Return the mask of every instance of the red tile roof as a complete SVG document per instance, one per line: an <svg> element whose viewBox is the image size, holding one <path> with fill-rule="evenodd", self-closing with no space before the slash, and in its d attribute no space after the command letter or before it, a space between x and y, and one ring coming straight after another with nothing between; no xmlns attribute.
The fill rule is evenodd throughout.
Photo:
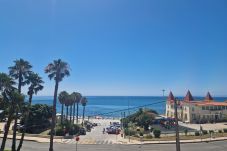
<svg viewBox="0 0 227 151"><path fill-rule="evenodd" d="M197 106L227 106L227 103L225 102L199 102L195 103Z"/></svg>

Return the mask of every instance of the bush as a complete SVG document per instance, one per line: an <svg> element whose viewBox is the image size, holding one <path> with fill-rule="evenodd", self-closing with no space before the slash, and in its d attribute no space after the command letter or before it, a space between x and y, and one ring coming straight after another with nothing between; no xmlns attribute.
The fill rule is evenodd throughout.
<svg viewBox="0 0 227 151"><path fill-rule="evenodd" d="M145 136L145 138L150 139L152 139L154 137L150 134L149 134Z"/></svg>
<svg viewBox="0 0 227 151"><path fill-rule="evenodd" d="M160 138L161 132L159 129L154 129L153 133L155 138Z"/></svg>
<svg viewBox="0 0 227 151"><path fill-rule="evenodd" d="M34 104L36 105L32 105L30 109L30 113L28 119L27 127L26 129L26 133L37 134L38 134L50 128L51 124L49 120L52 116L52 114L53 108L44 104ZM21 125L23 125L25 120L23 117L20 122L21 122Z"/></svg>
<svg viewBox="0 0 227 151"><path fill-rule="evenodd" d="M144 135L143 132L140 132L140 136L143 136Z"/></svg>
<svg viewBox="0 0 227 151"><path fill-rule="evenodd" d="M64 129L59 126L57 128L56 126L55 132L56 136L64 136Z"/></svg>
<svg viewBox="0 0 227 151"><path fill-rule="evenodd" d="M218 130L219 134L220 133L224 132L222 130Z"/></svg>
<svg viewBox="0 0 227 151"><path fill-rule="evenodd" d="M200 136L200 132L198 131L196 131L195 134L195 136Z"/></svg>
<svg viewBox="0 0 227 151"><path fill-rule="evenodd" d="M188 129L185 129L184 132L187 137Z"/></svg>
<svg viewBox="0 0 227 151"><path fill-rule="evenodd" d="M127 127L124 132L126 133L124 134L128 136L129 134L131 136L136 135L137 132L133 130L129 130Z"/></svg>
<svg viewBox="0 0 227 151"><path fill-rule="evenodd" d="M79 125L73 124L69 130L69 135L75 135L79 133L80 127Z"/></svg>
<svg viewBox="0 0 227 151"><path fill-rule="evenodd" d="M213 130L209 130L210 135L211 133L215 133L214 132Z"/></svg>
<svg viewBox="0 0 227 151"><path fill-rule="evenodd" d="M202 130L202 134L204 135L208 134L208 131L206 130Z"/></svg>
<svg viewBox="0 0 227 151"><path fill-rule="evenodd" d="M224 133L227 133L227 129L225 129L227 128L223 129Z"/></svg>

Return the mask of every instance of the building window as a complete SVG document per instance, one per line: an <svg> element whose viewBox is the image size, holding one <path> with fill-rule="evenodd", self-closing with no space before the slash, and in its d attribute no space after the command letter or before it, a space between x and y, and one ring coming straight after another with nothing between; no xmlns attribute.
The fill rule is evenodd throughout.
<svg viewBox="0 0 227 151"><path fill-rule="evenodd" d="M192 111L194 112L194 107L192 107Z"/></svg>
<svg viewBox="0 0 227 151"><path fill-rule="evenodd" d="M222 109L221 106L218 106L218 110L221 110Z"/></svg>
<svg viewBox="0 0 227 151"><path fill-rule="evenodd" d="M202 106L202 110L205 110L205 106Z"/></svg>
<svg viewBox="0 0 227 151"><path fill-rule="evenodd" d="M209 106L206 106L206 110L209 110Z"/></svg>
<svg viewBox="0 0 227 151"><path fill-rule="evenodd" d="M217 110L217 106L214 106L214 110Z"/></svg>
<svg viewBox="0 0 227 151"><path fill-rule="evenodd" d="M225 110L225 106L222 106L222 110Z"/></svg>
<svg viewBox="0 0 227 151"><path fill-rule="evenodd" d="M214 109L213 106L210 106L210 110L213 110Z"/></svg>

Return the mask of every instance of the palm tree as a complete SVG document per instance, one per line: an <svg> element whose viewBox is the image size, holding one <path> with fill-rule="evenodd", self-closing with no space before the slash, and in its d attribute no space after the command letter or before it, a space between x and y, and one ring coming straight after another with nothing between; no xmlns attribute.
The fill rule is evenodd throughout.
<svg viewBox="0 0 227 151"><path fill-rule="evenodd" d="M62 93L61 91L58 97L58 99L61 105L62 105L61 112L61 124L63 127L63 119L64 109L64 105L66 101L68 94L66 91L62 91Z"/></svg>
<svg viewBox="0 0 227 151"><path fill-rule="evenodd" d="M69 97L71 99L69 99L70 113L70 125L72 122L72 107L74 103L74 95L71 94Z"/></svg>
<svg viewBox="0 0 227 151"><path fill-rule="evenodd" d="M12 78L8 76L8 75L4 73L0 73L0 85L1 99L8 108L5 108L5 110L8 109L8 119L6 123L4 134L1 145L0 151L4 151L5 146L8 134L8 133L10 126L11 121L12 123L14 110L13 104L14 106L12 99L13 96L12 93L15 89L13 86L15 83Z"/></svg>
<svg viewBox="0 0 227 151"><path fill-rule="evenodd" d="M32 71L30 71L32 67L29 62L22 59L19 59L14 61L15 65L10 67L9 68L9 75L15 79L16 80L18 80L18 91L20 95L21 93L21 87L27 84L26 79L29 74ZM16 113L14 125L13 132L12 147L12 151L15 151L16 149L16 131L18 115L18 111L16 110L15 109Z"/></svg>
<svg viewBox="0 0 227 151"><path fill-rule="evenodd" d="M74 105L74 114L73 114L75 117L75 102L77 105L77 109L76 122L78 125L78 120L79 108L79 104L81 100L82 96L80 93L76 92L74 92L74 95L76 95L76 97ZM73 119L73 121L74 121L74 120Z"/></svg>
<svg viewBox="0 0 227 151"><path fill-rule="evenodd" d="M30 109L32 102L32 98L34 94L36 94L43 89L43 85L42 84L44 83L42 79L38 74L31 72L27 78L27 83L30 83L30 85L28 89L29 100L28 112L25 113L25 122L23 131L21 137L20 142L18 146L17 151L20 151L21 148L23 143L24 137L26 131L27 121L28 123L28 118L30 114Z"/></svg>
<svg viewBox="0 0 227 151"><path fill-rule="evenodd" d="M74 92L70 95L72 95L73 101L73 122L72 122L74 125L75 117L75 106L77 99L77 94L78 93Z"/></svg>
<svg viewBox="0 0 227 151"><path fill-rule="evenodd" d="M81 102L81 103L83 107L83 113L82 126L84 125L84 121L85 113L85 106L87 105L87 101L88 102L86 97L82 97Z"/></svg>
<svg viewBox="0 0 227 151"><path fill-rule="evenodd" d="M69 109L70 103L70 95L67 95L66 98L65 102L66 110L66 122L68 122Z"/></svg>
<svg viewBox="0 0 227 151"><path fill-rule="evenodd" d="M52 64L51 62L45 69L45 73L46 73L50 74L47 76L51 79L49 80L54 79L55 81L55 85L54 96L53 105L52 122L51 127L50 144L49 151L53 151L53 146L54 130L56 123L56 105L57 97L59 82L61 82L65 76L69 76L70 74L69 69L69 65L65 62L64 62L60 59L56 60L54 60Z"/></svg>

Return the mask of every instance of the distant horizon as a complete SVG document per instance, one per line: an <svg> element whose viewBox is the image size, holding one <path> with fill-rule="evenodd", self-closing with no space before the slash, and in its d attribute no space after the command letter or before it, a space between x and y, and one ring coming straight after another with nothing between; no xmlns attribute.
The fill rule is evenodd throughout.
<svg viewBox="0 0 227 151"><path fill-rule="evenodd" d="M85 95L85 97L163 97L167 98L168 96L169 95L165 96L157 96L153 95L155 96L149 95L113 95L115 96L111 95ZM48 96L42 95L37 95L32 97L54 97L51 95L46 95ZM203 96L197 95L193 95L194 98L198 98L196 97L202 98L204 97L205 99L205 95ZM227 95L225 96L217 96L213 95L211 96L215 98L220 97L226 97L227 100ZM174 96L177 98L179 97L181 98L186 96L179 95Z"/></svg>

